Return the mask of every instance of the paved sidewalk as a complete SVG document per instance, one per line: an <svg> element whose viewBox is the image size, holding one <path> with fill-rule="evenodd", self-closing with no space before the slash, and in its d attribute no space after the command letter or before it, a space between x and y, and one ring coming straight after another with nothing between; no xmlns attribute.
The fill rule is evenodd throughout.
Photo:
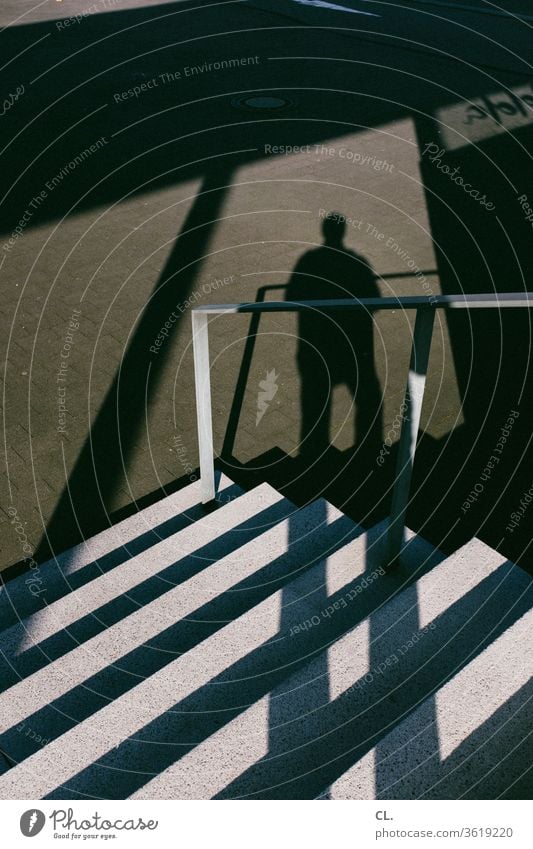
<svg viewBox="0 0 533 849"><path fill-rule="evenodd" d="M511 79L497 81L439 59L422 65L418 52L387 53L370 43L355 43L340 32L294 26L273 12L239 3L193 11L191 4L125 2L93 11L79 0L68 4L70 24L59 27L59 4L46 4L31 12L29 2L3 4L0 23L9 25L0 35L6 56L3 173L0 268L3 290L0 317L6 367L3 413L6 468L2 473L1 562L4 567L31 555L40 559L105 526L117 512L193 473L198 462L190 324L191 304L254 300L261 286L287 283L300 255L320 242L324 211L337 210L348 218L346 245L366 257L376 272L381 294L421 294L422 281L412 267L423 270L433 293L442 292L438 251L421 174L420 132L439 110L494 91ZM251 369L234 452L242 464L275 447L292 456L299 453L300 409L294 316L265 316ZM436 331L423 425L435 443L465 422L448 327L443 321ZM398 312L376 317L376 362L384 397L384 440L401 406L413 319ZM242 356L249 321L241 316L217 319L212 326L213 404L217 452L221 449ZM353 428L348 390L337 390L331 427L336 449L351 448ZM278 389L256 425L260 385L274 370ZM282 109L260 110L244 101L251 95L280 97ZM173 312L178 316L167 336L161 333ZM456 203L455 187L446 186L447 198Z"/></svg>

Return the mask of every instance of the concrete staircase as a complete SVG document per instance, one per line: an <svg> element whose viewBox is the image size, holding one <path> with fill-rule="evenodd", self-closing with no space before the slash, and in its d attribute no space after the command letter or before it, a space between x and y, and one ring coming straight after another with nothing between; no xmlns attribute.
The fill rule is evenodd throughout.
<svg viewBox="0 0 533 849"><path fill-rule="evenodd" d="M137 798L497 798L529 798L532 781L531 713L532 581L520 569L476 539L448 558L409 531L400 569L387 575L382 567L386 522L366 532L322 499L300 510L266 483L245 494L226 477L219 476L216 510L203 509L197 482L39 567L37 595L24 574L5 585L1 593L0 798L28 799Z"/></svg>

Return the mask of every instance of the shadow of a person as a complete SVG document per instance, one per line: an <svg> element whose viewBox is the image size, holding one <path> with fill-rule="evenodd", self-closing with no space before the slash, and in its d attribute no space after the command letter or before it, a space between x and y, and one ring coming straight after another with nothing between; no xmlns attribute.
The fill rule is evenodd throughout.
<svg viewBox="0 0 533 849"><path fill-rule="evenodd" d="M310 309L299 312L298 343L297 357L301 386L301 413L300 454L315 462L330 446L330 429L332 390L337 385L346 384L356 404L355 429L353 445L378 446L382 436L381 391L375 368L373 344L373 315L365 310L346 310L324 311ZM287 288L287 301L358 298L376 298L380 296L373 272L367 260L344 245L346 225L344 216L337 212L330 212L323 220L324 244L305 253L297 263Z"/></svg>

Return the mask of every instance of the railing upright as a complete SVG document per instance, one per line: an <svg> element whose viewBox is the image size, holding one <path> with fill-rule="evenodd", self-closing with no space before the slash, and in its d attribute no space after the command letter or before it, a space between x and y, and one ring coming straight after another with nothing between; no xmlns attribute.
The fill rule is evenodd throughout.
<svg viewBox="0 0 533 849"><path fill-rule="evenodd" d="M211 399L208 330L209 313L193 311L192 316L193 347L194 361L198 435L200 463L201 489L202 502L207 503L215 499L215 486Z"/></svg>
<svg viewBox="0 0 533 849"><path fill-rule="evenodd" d="M405 520L407 509L419 426L424 396L427 372L435 314L435 310L431 308L418 308L416 315L409 370L404 400L404 413L400 435L387 541L387 564L393 566L399 557L404 541Z"/></svg>

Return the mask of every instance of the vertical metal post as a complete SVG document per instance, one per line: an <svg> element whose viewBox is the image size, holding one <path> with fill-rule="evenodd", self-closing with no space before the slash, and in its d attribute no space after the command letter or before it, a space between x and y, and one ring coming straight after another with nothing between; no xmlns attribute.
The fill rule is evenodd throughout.
<svg viewBox="0 0 533 849"><path fill-rule="evenodd" d="M193 349L194 357L195 384L200 465L201 491L202 503L206 503L215 499L215 484L211 400L208 328L208 313L192 310Z"/></svg>
<svg viewBox="0 0 533 849"><path fill-rule="evenodd" d="M404 529L419 426L423 401L435 313L434 309L429 306L417 309L409 371L404 402L404 415L399 444L395 478L387 539L387 560L386 565L391 566L398 560L404 541Z"/></svg>

